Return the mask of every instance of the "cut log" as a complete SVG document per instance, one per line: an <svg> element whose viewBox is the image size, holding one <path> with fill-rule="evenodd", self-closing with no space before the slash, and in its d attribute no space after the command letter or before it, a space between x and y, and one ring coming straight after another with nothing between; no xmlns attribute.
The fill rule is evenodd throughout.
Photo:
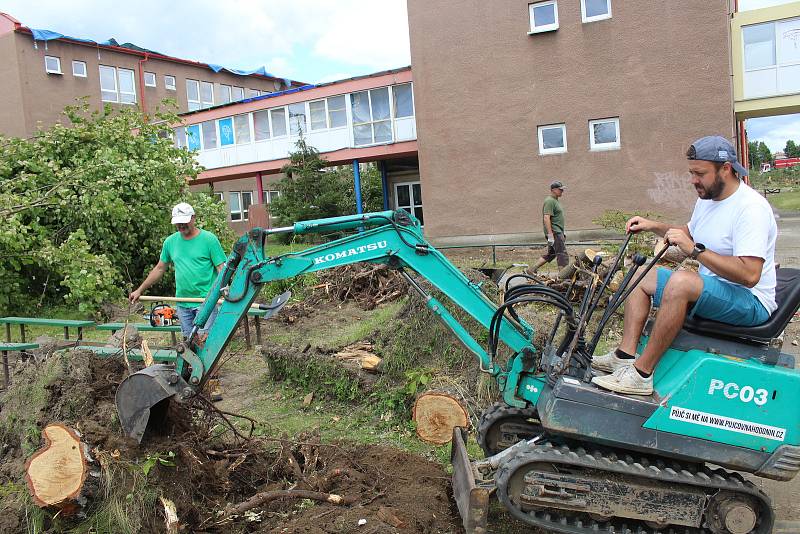
<svg viewBox="0 0 800 534"><path fill-rule="evenodd" d="M179 519L178 519L176 506L172 500L160 497L159 498L164 509L165 525L167 534L178 534L180 526Z"/></svg>
<svg viewBox="0 0 800 534"><path fill-rule="evenodd" d="M43 431L45 445L32 456L26 464L26 481L33 500L40 507L60 510L62 515L71 515L82 509L95 489L97 482L87 478L93 461L90 455L88 446L81 442L79 433L59 423L48 425Z"/></svg>
<svg viewBox="0 0 800 534"><path fill-rule="evenodd" d="M461 402L453 395L439 391L430 391L422 394L416 399L413 409L413 419L416 423L416 433L424 441L438 445L450 442L452 438L453 428L457 427L467 427L469 423L469 417L467 411Z"/></svg>
<svg viewBox="0 0 800 534"><path fill-rule="evenodd" d="M380 366L382 359L372 352L373 347L371 343L364 342L360 342L346 347L334 355L339 360L345 362L357 362L361 369L368 372L375 373L380 372Z"/></svg>

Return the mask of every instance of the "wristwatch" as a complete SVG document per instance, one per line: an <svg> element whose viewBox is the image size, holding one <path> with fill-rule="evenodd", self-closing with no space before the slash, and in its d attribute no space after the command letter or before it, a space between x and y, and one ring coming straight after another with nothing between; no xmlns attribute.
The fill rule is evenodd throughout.
<svg viewBox="0 0 800 534"><path fill-rule="evenodd" d="M706 246L701 243L695 243L695 245L690 255L691 259L695 259L696 260L699 255L706 250Z"/></svg>

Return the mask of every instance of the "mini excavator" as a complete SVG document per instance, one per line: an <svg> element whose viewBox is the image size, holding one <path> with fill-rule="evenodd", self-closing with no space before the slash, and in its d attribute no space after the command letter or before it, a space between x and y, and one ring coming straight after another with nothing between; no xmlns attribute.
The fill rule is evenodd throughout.
<svg viewBox="0 0 800 534"><path fill-rule="evenodd" d="M495 497L518 520L548 532L623 534L766 534L772 531L774 516L770 499L741 473L788 482L800 471L800 377L792 357L780 351L781 334L800 305L800 270L778 269L777 310L765 324L745 329L698 318L688 320L655 370L653 396L617 395L592 385L591 357L609 318L657 261L637 255L615 292L608 288L612 275L621 269L627 240L605 275L596 274L601 258L594 258L587 287L579 305L575 306L560 292L527 279L513 287L509 280L502 303L495 303L423 238L420 222L402 209L300 222L289 227L269 229L254 228L238 240L194 321L195 332L205 323L220 297L224 301L202 347L186 341L178 346L176 363L151 365L123 380L115 396L124 432L140 442L150 424L164 416L169 401L185 401L200 393L240 322L266 283L357 262L382 263L398 271L427 306L478 359L481 370L496 379L502 399L482 413L476 436L486 458L470 462L466 452L466 429L454 429L452 451L454 495L467 533L486 533L489 500ZM270 234L349 231L353 234L300 252L265 256L265 241ZM559 314L542 350L535 350L533 329L520 315L521 305L552 306ZM486 347L473 338L444 305L417 281L425 279L488 330ZM607 302L596 332L591 336L586 328L602 296ZM290 297L283 293L261 308L274 316ZM640 340L640 349L648 342L649 326Z"/></svg>

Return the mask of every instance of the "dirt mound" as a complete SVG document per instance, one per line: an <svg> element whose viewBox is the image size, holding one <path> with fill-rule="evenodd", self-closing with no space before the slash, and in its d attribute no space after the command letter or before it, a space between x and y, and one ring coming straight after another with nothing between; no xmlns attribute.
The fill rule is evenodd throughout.
<svg viewBox="0 0 800 534"><path fill-rule="evenodd" d="M141 446L122 435L114 403L115 389L128 373L121 359L100 359L89 352L73 351L58 354L16 375L14 387L3 395L0 407L0 511L3 517L0 532L39 529L54 532L105 526L116 532L159 532L165 530L159 496L174 501L181 524L190 532L377 532L413 532L453 532L454 513L449 502L447 477L440 465L388 447L322 443L315 434L247 439L241 419L216 411L211 403L200 401L170 410L169 423L158 433L148 434ZM102 491L93 497L84 517L71 518L57 517L31 510L23 477L25 460L39 445L41 427L58 420L80 431L102 468ZM339 494L346 504L340 505L314 500L314 494ZM248 508L247 501L264 492L276 498ZM297 498L297 490L311 494L312 498ZM39 523L30 524L36 512Z"/></svg>

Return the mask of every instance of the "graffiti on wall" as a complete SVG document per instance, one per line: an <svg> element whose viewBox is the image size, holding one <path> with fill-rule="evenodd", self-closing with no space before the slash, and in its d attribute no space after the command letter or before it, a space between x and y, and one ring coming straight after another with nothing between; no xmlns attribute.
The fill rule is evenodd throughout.
<svg viewBox="0 0 800 534"><path fill-rule="evenodd" d="M674 171L667 172L654 172L654 177L653 188L648 189L648 194L652 201L662 206L676 208L692 208L695 204L697 197L696 192L690 181L690 174L687 172L681 173Z"/></svg>

